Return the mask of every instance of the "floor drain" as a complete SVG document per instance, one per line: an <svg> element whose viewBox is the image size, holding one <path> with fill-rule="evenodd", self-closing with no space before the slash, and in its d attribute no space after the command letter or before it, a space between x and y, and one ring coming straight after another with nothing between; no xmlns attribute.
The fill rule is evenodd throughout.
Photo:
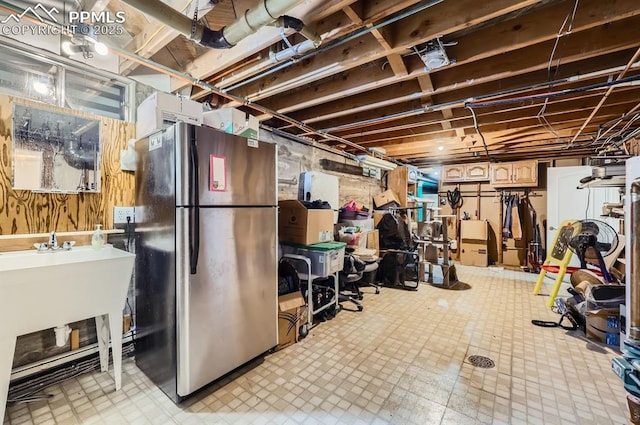
<svg viewBox="0 0 640 425"><path fill-rule="evenodd" d="M468 360L470 364L476 367L483 368L491 368L495 367L495 365L494 361L487 357L478 355L473 355L468 357Z"/></svg>

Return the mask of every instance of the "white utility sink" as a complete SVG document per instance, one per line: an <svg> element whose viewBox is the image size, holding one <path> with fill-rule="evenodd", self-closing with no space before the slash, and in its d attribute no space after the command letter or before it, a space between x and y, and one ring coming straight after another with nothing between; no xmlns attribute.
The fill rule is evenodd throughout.
<svg viewBox="0 0 640 425"><path fill-rule="evenodd" d="M54 252L20 251L0 253L0 418L4 418L4 412L17 336L89 318L95 317L100 349L101 369L107 372L109 329L111 334L116 391L121 385L122 339L122 316L134 262L135 255L106 245L103 249L96 250L89 246L75 247L71 250Z"/></svg>

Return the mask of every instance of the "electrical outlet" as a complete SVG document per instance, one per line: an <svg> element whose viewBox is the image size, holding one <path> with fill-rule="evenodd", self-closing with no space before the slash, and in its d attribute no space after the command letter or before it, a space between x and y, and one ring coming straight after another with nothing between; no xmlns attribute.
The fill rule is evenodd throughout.
<svg viewBox="0 0 640 425"><path fill-rule="evenodd" d="M127 217L130 218L129 222L135 222L135 216L134 207L114 207L114 213L113 224L128 224Z"/></svg>

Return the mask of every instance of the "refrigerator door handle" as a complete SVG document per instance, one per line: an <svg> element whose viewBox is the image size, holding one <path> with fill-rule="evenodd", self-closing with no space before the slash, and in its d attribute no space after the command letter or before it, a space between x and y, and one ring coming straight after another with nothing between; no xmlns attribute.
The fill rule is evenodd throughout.
<svg viewBox="0 0 640 425"><path fill-rule="evenodd" d="M190 191L189 196L191 205L190 209L189 226L190 248L190 274L195 275L197 271L200 243L200 220L199 197L199 176L198 157L195 127L190 126L190 182L189 186Z"/></svg>

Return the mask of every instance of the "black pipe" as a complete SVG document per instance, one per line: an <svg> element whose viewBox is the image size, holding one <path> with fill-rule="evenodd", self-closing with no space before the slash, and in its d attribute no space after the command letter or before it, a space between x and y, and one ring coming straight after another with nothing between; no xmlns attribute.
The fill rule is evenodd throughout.
<svg viewBox="0 0 640 425"><path fill-rule="evenodd" d="M568 89L550 93L527 96L516 98L482 102L476 102L472 101L464 103L466 108L477 108L506 105L508 104L539 100L564 96L571 94L579 93L591 90L605 88L640 80L640 75L633 76L613 81L608 81L603 83L599 83L573 89Z"/></svg>
<svg viewBox="0 0 640 425"><path fill-rule="evenodd" d="M304 28L304 24L300 19L286 15L282 15L284 16L281 16L281 21L284 28L289 28L295 30L296 32L300 32Z"/></svg>
<svg viewBox="0 0 640 425"><path fill-rule="evenodd" d="M224 36L223 32L224 28L220 30L212 30L206 27L203 30L202 38L199 42L202 46L211 48L220 49L228 49L234 46L228 42Z"/></svg>

